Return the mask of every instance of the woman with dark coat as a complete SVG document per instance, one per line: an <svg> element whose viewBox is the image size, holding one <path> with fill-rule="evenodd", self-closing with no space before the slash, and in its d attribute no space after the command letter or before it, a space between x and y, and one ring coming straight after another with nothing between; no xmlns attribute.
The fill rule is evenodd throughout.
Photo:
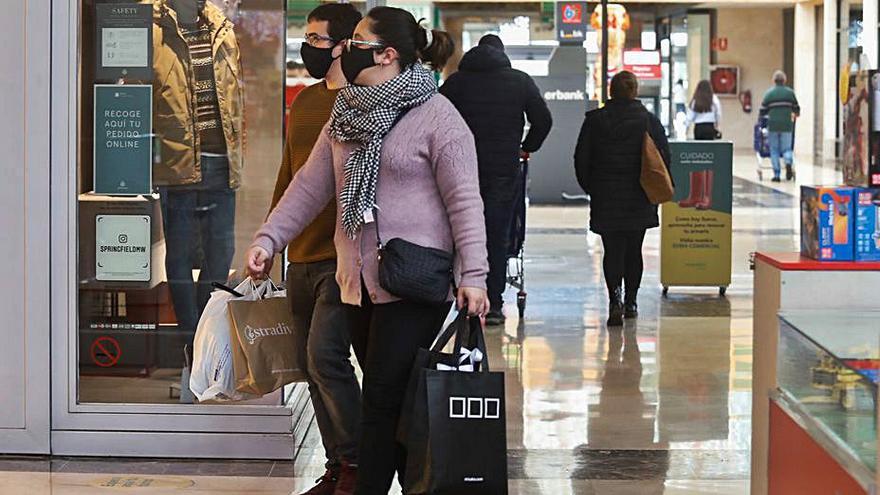
<svg viewBox="0 0 880 495"><path fill-rule="evenodd" d="M579 137L575 154L575 168L579 184L591 199L590 229L602 237L604 252L603 267L610 300L608 326L621 326L624 317L633 318L637 316L637 295L643 272L642 246L647 229L659 227L657 207L649 202L640 184L642 150L645 132L649 133L668 167L669 161L668 141L661 123L653 114L649 113L638 99L638 80L632 72L624 71L614 76L610 85L610 99L604 107L587 113ZM625 282L625 299L622 293Z"/></svg>

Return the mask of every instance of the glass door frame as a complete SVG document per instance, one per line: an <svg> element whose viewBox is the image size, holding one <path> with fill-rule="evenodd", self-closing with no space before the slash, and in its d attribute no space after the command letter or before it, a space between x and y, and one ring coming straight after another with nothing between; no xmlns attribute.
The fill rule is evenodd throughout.
<svg viewBox="0 0 880 495"><path fill-rule="evenodd" d="M52 236L50 243L51 325L52 454L65 455L102 455L171 457L293 459L311 421L310 407L304 385L296 385L286 396L284 402L293 406L238 405L136 404L116 403L112 404L78 403L77 245L77 148L79 144L79 114L90 109L79 108L78 91L81 14L78 0L52 1L51 95L53 112L51 127L50 223Z"/></svg>

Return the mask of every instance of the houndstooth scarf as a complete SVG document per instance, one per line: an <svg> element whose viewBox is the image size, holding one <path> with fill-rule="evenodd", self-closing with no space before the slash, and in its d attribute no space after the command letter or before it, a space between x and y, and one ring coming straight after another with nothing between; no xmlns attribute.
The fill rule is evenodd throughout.
<svg viewBox="0 0 880 495"><path fill-rule="evenodd" d="M343 209L341 222L346 234L353 239L363 224L363 214L375 206L376 188L383 140L394 125L402 112L420 105L429 100L437 91L437 86L433 73L420 64L413 64L398 76L378 86L349 86L341 90L332 110L329 131L331 137L341 142L355 142L361 144L351 154L344 168L344 183L339 199Z"/></svg>

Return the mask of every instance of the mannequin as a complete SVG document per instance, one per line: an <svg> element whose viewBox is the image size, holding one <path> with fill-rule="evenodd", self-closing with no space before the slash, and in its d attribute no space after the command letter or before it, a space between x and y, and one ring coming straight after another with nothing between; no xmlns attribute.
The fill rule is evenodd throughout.
<svg viewBox="0 0 880 495"><path fill-rule="evenodd" d="M240 185L243 150L243 95L239 48L231 23L217 6L205 0L156 0L153 5L154 74L153 91L154 113L154 131L159 141L158 153L154 160L153 177L160 193L167 250L165 265L173 304L183 345L191 347L194 331L215 282L226 284L234 252L235 191ZM193 282L193 268L199 270L198 282ZM182 398L188 387L182 387Z"/></svg>

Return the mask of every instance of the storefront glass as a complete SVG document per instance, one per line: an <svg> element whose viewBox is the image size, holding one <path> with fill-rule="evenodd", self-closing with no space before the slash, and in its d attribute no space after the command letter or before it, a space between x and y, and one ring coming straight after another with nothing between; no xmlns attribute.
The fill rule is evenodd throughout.
<svg viewBox="0 0 880 495"><path fill-rule="evenodd" d="M847 119L852 118L854 114L852 108L847 108L850 101L850 87L855 86L856 78L862 66L868 62L862 58L864 35L862 17L862 6L861 1L847 0L841 0L839 7L840 17L838 22L840 27L838 37L838 68L839 72L838 83L838 132L841 154L848 148L847 141L853 134L848 137L846 131L847 127L853 130L856 126L851 125L847 126ZM853 156L848 157L841 155L845 159Z"/></svg>
<svg viewBox="0 0 880 495"><path fill-rule="evenodd" d="M282 151L285 35L285 6L282 0L233 1L155 0L150 3L81 1L82 14L79 89L79 142L76 190L78 212L77 255L78 329L77 334L78 403L190 403L184 367L192 360L193 335L213 285L242 278L243 256L253 234L267 214ZM268 402L280 403L280 393Z"/></svg>

